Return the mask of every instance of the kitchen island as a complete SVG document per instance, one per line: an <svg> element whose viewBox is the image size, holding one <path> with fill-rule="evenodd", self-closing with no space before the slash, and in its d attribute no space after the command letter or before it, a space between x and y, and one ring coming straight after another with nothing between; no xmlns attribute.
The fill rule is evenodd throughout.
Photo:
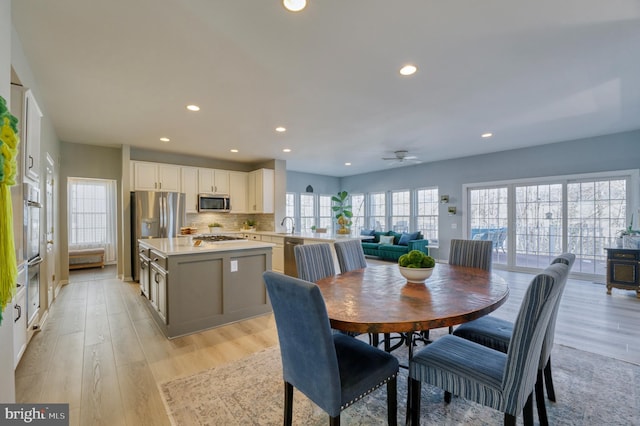
<svg viewBox="0 0 640 426"><path fill-rule="evenodd" d="M344 234L301 232L289 233L267 231L253 231L241 233L244 238L254 241L265 241L272 242L276 245L273 250L273 271L280 272L291 276L298 277L294 254L294 246L301 244L312 244L327 243L331 245L331 250L336 272L340 272L340 269L334 247L334 242L355 239L360 240L370 238L365 236Z"/></svg>
<svg viewBox="0 0 640 426"><path fill-rule="evenodd" d="M168 338L173 338L270 312L271 308L262 279L262 272L271 269L272 243L249 240L228 241L215 243L203 241L199 243L189 237L140 239L139 244L141 294L146 298L153 317Z"/></svg>

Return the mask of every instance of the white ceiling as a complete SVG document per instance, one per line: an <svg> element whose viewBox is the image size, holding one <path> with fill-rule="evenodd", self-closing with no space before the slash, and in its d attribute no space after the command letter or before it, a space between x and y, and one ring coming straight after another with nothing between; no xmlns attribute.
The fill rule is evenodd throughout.
<svg viewBox="0 0 640 426"><path fill-rule="evenodd" d="M278 0L55 0L21 0L12 2L13 22L38 86L40 99L61 141L113 146L124 145L245 162L284 158L290 170L342 177L391 167L382 158L402 149L426 162L631 130L640 129L640 0L550 0L528 1L498 0L308 0L308 7L300 13L287 12ZM413 77L401 77L397 70L405 63L415 63L420 70ZM201 112L187 112L186 104L199 104ZM281 135L273 129L283 125L289 130ZM494 132L491 139L479 138L483 132ZM158 141L163 135L172 139L168 144Z"/></svg>

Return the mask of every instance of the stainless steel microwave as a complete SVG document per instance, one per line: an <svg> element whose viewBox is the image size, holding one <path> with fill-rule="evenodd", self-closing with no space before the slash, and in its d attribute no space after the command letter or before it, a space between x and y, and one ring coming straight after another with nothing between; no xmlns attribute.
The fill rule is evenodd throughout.
<svg viewBox="0 0 640 426"><path fill-rule="evenodd" d="M205 193L199 193L198 196L198 212L229 212L231 207L230 203L230 199L228 195L213 194Z"/></svg>

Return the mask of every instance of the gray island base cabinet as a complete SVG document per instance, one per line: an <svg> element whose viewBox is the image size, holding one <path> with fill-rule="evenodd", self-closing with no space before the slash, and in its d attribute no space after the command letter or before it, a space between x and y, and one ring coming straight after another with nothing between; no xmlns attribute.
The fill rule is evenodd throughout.
<svg viewBox="0 0 640 426"><path fill-rule="evenodd" d="M271 245L265 244L260 247L252 247L257 244L250 243L252 248L207 251L172 254L165 252L161 255L166 257L166 270L162 270L152 262L150 281L153 289L154 284L161 288L153 294L162 294L166 289L166 298L152 298L147 304L156 322L168 338L173 338L272 312L262 277L263 271L271 269ZM149 241L140 240L140 244L147 245ZM154 276L160 272L158 279Z"/></svg>

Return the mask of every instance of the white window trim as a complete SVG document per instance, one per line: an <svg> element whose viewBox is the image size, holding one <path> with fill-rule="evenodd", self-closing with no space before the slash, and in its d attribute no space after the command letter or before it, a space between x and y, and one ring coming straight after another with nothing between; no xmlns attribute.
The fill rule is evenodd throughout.
<svg viewBox="0 0 640 426"><path fill-rule="evenodd" d="M469 190L478 188L507 187L510 201L514 194L514 188L519 185L534 184L563 183L563 199L566 207L566 183L613 178L629 178L629 184L627 190L627 217L634 217L634 227L640 228L640 169L628 169L600 172L551 176L544 177L524 178L509 180L469 183L462 185L462 236L468 236L470 231L468 209ZM602 276L582 273L572 273L576 278L589 279L602 279ZM509 223L515 223L515 211L510 207L508 214ZM514 256L513 238L509 238L508 248L509 256ZM509 270L531 272L530 269L513 267ZM563 245L565 248L567 235L563 235ZM502 265L496 265L497 268L502 268Z"/></svg>
<svg viewBox="0 0 640 426"><path fill-rule="evenodd" d="M629 169L627 170L618 170L606 172L600 172L577 174L529 178L522 178L510 180L492 181L487 182L469 183L462 185L462 208L463 218L462 235L468 235L469 231L468 214L468 189L497 187L522 184L558 183L560 181L565 181L562 183L602 178L627 177L631 180L628 190L627 217L634 213L634 221L640 225L640 218L636 219L640 214L640 169Z"/></svg>

